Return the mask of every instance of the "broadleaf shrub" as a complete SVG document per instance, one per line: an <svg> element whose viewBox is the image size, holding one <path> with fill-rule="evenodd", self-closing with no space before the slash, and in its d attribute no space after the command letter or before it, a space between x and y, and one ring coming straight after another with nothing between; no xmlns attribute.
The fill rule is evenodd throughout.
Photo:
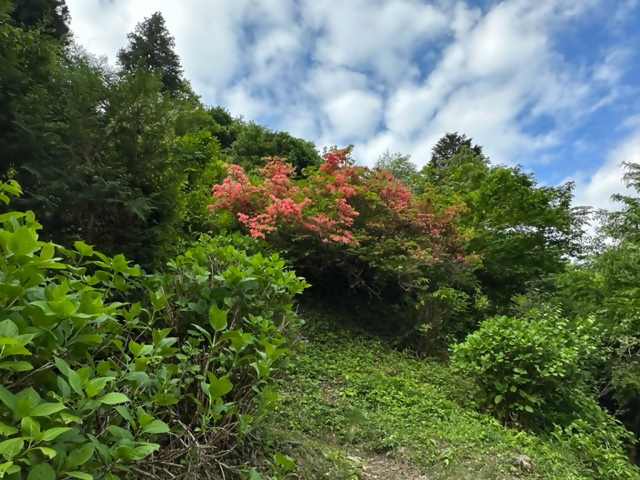
<svg viewBox="0 0 640 480"><path fill-rule="evenodd" d="M577 319L571 322L561 317L555 308L535 309L520 317L497 316L485 320L477 331L469 335L465 341L452 347L452 371L466 375L476 382L480 388L479 405L506 423L515 423L543 434L550 434L562 445L578 454L587 472L603 479L624 478L637 478L639 471L629 463L623 448L632 441L632 435L613 417L599 406L588 390L588 371L583 367L597 357L600 335L595 318Z"/></svg>
<svg viewBox="0 0 640 480"><path fill-rule="evenodd" d="M32 212L8 212L0 217L0 407L0 454L4 460L0 465L2 478L78 478L82 479L161 478L177 474L203 478L214 469L244 469L234 457L278 398L273 377L287 366L287 356L298 319L292 309L294 297L307 286L295 273L283 271L283 261L276 256L247 255L224 240L205 239L170 263L167 273L143 276L138 268L130 266L123 256L107 257L81 241L71 250L38 240L39 225ZM20 193L16 185L2 184L0 200L7 202L7 194Z"/></svg>
<svg viewBox="0 0 640 480"><path fill-rule="evenodd" d="M574 390L582 386L584 376L580 368L583 361L597 350L597 337L595 333L593 317L576 321L571 324L553 309L531 310L529 315L517 317L497 316L485 320L477 331L469 335L465 341L453 346L452 363L455 369L473 377L486 395L479 401L499 419L508 422L512 421L527 426L534 427L543 425L549 412L561 412Z"/></svg>

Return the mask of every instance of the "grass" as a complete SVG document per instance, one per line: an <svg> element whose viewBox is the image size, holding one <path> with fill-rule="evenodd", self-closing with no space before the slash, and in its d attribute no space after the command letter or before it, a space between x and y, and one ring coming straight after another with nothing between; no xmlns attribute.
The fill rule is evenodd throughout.
<svg viewBox="0 0 640 480"><path fill-rule="evenodd" d="M475 387L463 379L451 375L446 365L440 362L420 360L390 349L386 343L337 319L329 321L321 316L308 314L304 340L295 356L292 374L282 381L281 404L269 427L280 448L296 460L297 476L301 479L427 479L440 480L542 478L562 480L593 478L582 471L577 459L551 442L521 431L505 427L488 415L477 412L474 408ZM518 455L527 455L533 460L530 468L516 464Z"/></svg>

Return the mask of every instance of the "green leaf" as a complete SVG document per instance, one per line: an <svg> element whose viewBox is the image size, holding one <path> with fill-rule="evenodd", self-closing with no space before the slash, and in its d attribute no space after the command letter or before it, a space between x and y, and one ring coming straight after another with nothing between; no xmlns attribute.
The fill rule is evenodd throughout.
<svg viewBox="0 0 640 480"><path fill-rule="evenodd" d="M16 338L19 334L19 330L16 324L12 320L6 319L0 322L0 336L5 337L12 338Z"/></svg>
<svg viewBox="0 0 640 480"><path fill-rule="evenodd" d="M138 407L136 410L136 415L141 426L146 426L150 424L154 419L154 417L146 412L143 407Z"/></svg>
<svg viewBox="0 0 640 480"><path fill-rule="evenodd" d="M91 334L87 334L85 335L80 335L76 337L75 338L73 342L74 343L78 343L90 345L91 344L101 344L103 339L100 335Z"/></svg>
<svg viewBox="0 0 640 480"><path fill-rule="evenodd" d="M7 389L2 385L0 385L0 401L6 405L10 410L14 411L16 407L16 399L14 395Z"/></svg>
<svg viewBox="0 0 640 480"><path fill-rule="evenodd" d="M115 272L121 273L125 273L127 272L129 268L128 263L124 255L120 254L119 254L114 257L113 258L112 263L112 267Z"/></svg>
<svg viewBox="0 0 640 480"><path fill-rule="evenodd" d="M56 450L46 447L36 447L36 449L40 450L40 451L51 459L52 458L54 458L57 454Z"/></svg>
<svg viewBox="0 0 640 480"><path fill-rule="evenodd" d="M0 435L5 436L9 436L14 434L18 432L18 429L14 427L10 426L7 425L1 422L0 423Z"/></svg>
<svg viewBox="0 0 640 480"><path fill-rule="evenodd" d="M21 470L19 466L12 464L14 463L10 461L0 464L0 478L5 478L5 475L11 475L17 473Z"/></svg>
<svg viewBox="0 0 640 480"><path fill-rule="evenodd" d="M106 428L112 435L116 439L120 440L124 439L128 440L133 441L134 438L131 432L121 427L115 425L111 425Z"/></svg>
<svg viewBox="0 0 640 480"><path fill-rule="evenodd" d="M0 442L0 452L7 461L11 460L23 449L24 445L24 440L21 438L15 438L7 440Z"/></svg>
<svg viewBox="0 0 640 480"><path fill-rule="evenodd" d="M23 437L33 438L33 439L37 440L41 437L40 427L39 423L28 416L21 419L21 432Z"/></svg>
<svg viewBox="0 0 640 480"><path fill-rule="evenodd" d="M503 396L501 395L496 395L494 399L495 404L497 404L501 403L501 402L503 398Z"/></svg>
<svg viewBox="0 0 640 480"><path fill-rule="evenodd" d="M87 443L81 447L77 448L70 452L66 460L65 464L67 468L71 468L76 467L82 465L88 461L92 456L94 452L95 448L92 443Z"/></svg>
<svg viewBox="0 0 640 480"><path fill-rule="evenodd" d="M74 423L83 424L82 419L76 416L63 411L64 412L60 412L60 416L63 421L65 424Z"/></svg>
<svg viewBox="0 0 640 480"><path fill-rule="evenodd" d="M92 398L105 388L108 382L115 380L113 377L99 377L89 380L85 386L85 391L88 398Z"/></svg>
<svg viewBox="0 0 640 480"><path fill-rule="evenodd" d="M143 433L153 434L157 434L168 433L170 430L169 426L164 422L160 420L156 419L149 424L145 426L142 430Z"/></svg>
<svg viewBox="0 0 640 480"><path fill-rule="evenodd" d="M221 331L227 327L227 312L218 308L216 305L212 305L209 310L209 322L212 327L215 331Z"/></svg>
<svg viewBox="0 0 640 480"><path fill-rule="evenodd" d="M251 467L251 468L249 471L249 480L262 480L262 477L255 467Z"/></svg>
<svg viewBox="0 0 640 480"><path fill-rule="evenodd" d="M126 406L120 405L116 407L115 408L115 409L122 417L128 421L132 428L135 428L136 423L133 417L129 411Z"/></svg>
<svg viewBox="0 0 640 480"><path fill-rule="evenodd" d="M59 370L63 375L68 376L68 373L70 369L70 366L62 359L58 357L54 357L54 362Z"/></svg>
<svg viewBox="0 0 640 480"><path fill-rule="evenodd" d="M290 470L294 467L295 463L293 459L290 457L281 453L282 452L277 452L274 456L274 460L276 464L280 466L286 470Z"/></svg>
<svg viewBox="0 0 640 480"><path fill-rule="evenodd" d="M24 361L8 361L6 362L0 362L0 369L5 370L16 372L20 372L29 371L33 369L33 365L28 362Z"/></svg>
<svg viewBox="0 0 640 480"><path fill-rule="evenodd" d="M129 402L130 400L125 394L117 392L111 392L97 399L101 403L109 405L121 404L122 403Z"/></svg>
<svg viewBox="0 0 640 480"><path fill-rule="evenodd" d="M16 418L21 418L28 415L31 410L42 401L41 397L39 395L31 386L17 393L16 397L15 414Z"/></svg>
<svg viewBox="0 0 640 480"><path fill-rule="evenodd" d="M45 403L38 405L31 410L28 415L31 417L48 416L52 415L63 410L67 408L63 403Z"/></svg>
<svg viewBox="0 0 640 480"><path fill-rule="evenodd" d="M93 248L85 243L81 241L77 241L73 243L75 248L82 256L88 257L93 256Z"/></svg>
<svg viewBox="0 0 640 480"><path fill-rule="evenodd" d="M148 355L153 349L153 345L143 345L131 340L129 343L129 350L135 357Z"/></svg>
<svg viewBox="0 0 640 480"><path fill-rule="evenodd" d="M52 259L55 253L55 246L51 243L45 243L42 247L39 255L41 260L45 260L47 261Z"/></svg>
<svg viewBox="0 0 640 480"><path fill-rule="evenodd" d="M41 463L36 465L30 470L26 480L56 480L56 473L52 466L44 463Z"/></svg>
<svg viewBox="0 0 640 480"><path fill-rule="evenodd" d="M228 393L232 390L233 386L232 382L225 376L217 378L211 372L207 372L208 378L209 376L210 385L208 389L209 393L211 395L212 401L223 396Z"/></svg>
<svg viewBox="0 0 640 480"><path fill-rule="evenodd" d="M530 413L533 413L534 411L534 410L530 405L526 405L528 406L525 406L525 410Z"/></svg>
<svg viewBox="0 0 640 480"><path fill-rule="evenodd" d="M44 441L49 441L53 440L58 437L58 436L71 430L71 428L67 427L53 427L55 428L48 429L43 432L42 435L41 439Z"/></svg>
<svg viewBox="0 0 640 480"><path fill-rule="evenodd" d="M76 478L82 480L92 480L95 478L90 474L82 472L71 472L65 471L63 473L72 478Z"/></svg>
<svg viewBox="0 0 640 480"><path fill-rule="evenodd" d="M84 397L84 394L82 386L82 380L78 373L70 369L68 371L68 377L69 383L72 389L78 394Z"/></svg>
<svg viewBox="0 0 640 480"><path fill-rule="evenodd" d="M157 444L147 443L135 447L129 456L130 460L141 460L152 454L152 453L156 451L161 447Z"/></svg>
<svg viewBox="0 0 640 480"><path fill-rule="evenodd" d="M9 252L16 256L23 256L34 252L38 245L35 230L30 227L24 225L14 230L14 231L8 241L7 248Z"/></svg>

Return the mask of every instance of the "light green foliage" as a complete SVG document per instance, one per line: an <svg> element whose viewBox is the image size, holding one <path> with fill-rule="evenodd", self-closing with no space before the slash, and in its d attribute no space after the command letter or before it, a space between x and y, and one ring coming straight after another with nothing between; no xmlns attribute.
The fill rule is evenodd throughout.
<svg viewBox="0 0 640 480"><path fill-rule="evenodd" d="M589 372L584 368L598 353L600 335L593 317L570 322L550 308L521 317L496 316L483 322L479 330L468 336L466 341L453 347L452 367L454 371L472 378L480 388L479 404L504 422L514 422L539 432L551 431L561 444L576 451L585 471L599 474L598 478L637 478L639 472L629 464L624 448L632 437L618 422L601 408L587 390L585 381Z"/></svg>
<svg viewBox="0 0 640 480"><path fill-rule="evenodd" d="M593 398L584 397L584 401L589 413L589 421L577 418L565 427L556 425L551 437L562 447L573 452L580 462L585 475L604 480L640 479L640 470L629 462L629 458L625 454L623 441L630 444L633 440L633 435L599 407Z"/></svg>
<svg viewBox="0 0 640 480"><path fill-rule="evenodd" d="M567 316L571 318L587 314L594 315L603 331L603 341L600 348L603 358L601 362L591 366L597 397L636 435L640 434L640 291L638 279L640 275L640 243L637 235L638 199L636 195L614 197L623 204L619 211L601 215L605 220L598 232L597 243L591 254L582 262L554 278L557 290L551 300L560 305ZM638 190L638 165L627 164L626 183L631 188Z"/></svg>
<svg viewBox="0 0 640 480"><path fill-rule="evenodd" d="M295 360L291 375L282 380L282 404L270 424L279 434L278 446L295 459L300 479L329 478L368 478L349 459L358 456L370 475L377 474L376 465L389 465L388 473L378 478L430 478L448 480L534 478L585 480L597 477L580 455L583 449L576 438L571 446L502 425L489 415L475 412L472 405L479 392L473 383L436 361L425 362L390 349L384 341L354 326L349 311L341 312L327 308L327 317L305 311L306 323L303 330L307 340ZM524 471L514 464L514 459L523 453L533 459L533 470ZM615 454L618 463L623 457L612 448L607 454Z"/></svg>
<svg viewBox="0 0 640 480"><path fill-rule="evenodd" d="M205 240L171 263L168 273L145 277L121 255L109 258L79 240L72 251L38 240L39 225L32 212L7 212L0 217L0 377L0 454L3 458L0 471L6 479L31 478L48 479L63 478L98 479L139 478L143 475L161 478L169 471L196 475L239 448L272 407L278 397L272 376L287 368L291 329L298 322L291 308L294 296L302 291L306 284L292 273L284 271L279 257L248 256L227 243ZM2 199L19 192L17 185L1 184ZM134 303L116 300L140 298Z"/></svg>
<svg viewBox="0 0 640 480"><path fill-rule="evenodd" d="M520 317L495 316L484 321L476 332L470 334L464 342L453 346L452 361L455 369L472 377L478 384L485 395L480 401L482 405L490 409L500 420L513 421L529 427L540 427L557 412L562 411L580 386L584 378L580 371L581 362L593 354L598 346L592 319L570 323L552 310L532 311L529 315Z"/></svg>
<svg viewBox="0 0 640 480"><path fill-rule="evenodd" d="M374 167L383 170L387 170L391 172L395 178L400 179L405 186L413 186L416 181L417 169L416 165L410 161L410 156L399 153L391 154L387 149L377 160Z"/></svg>

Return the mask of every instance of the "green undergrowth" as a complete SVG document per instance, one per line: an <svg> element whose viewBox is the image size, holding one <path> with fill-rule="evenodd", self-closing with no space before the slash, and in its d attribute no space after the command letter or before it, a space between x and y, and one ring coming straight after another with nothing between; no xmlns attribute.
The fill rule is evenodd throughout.
<svg viewBox="0 0 640 480"><path fill-rule="evenodd" d="M451 372L442 362L420 360L390 349L385 342L357 329L338 318L327 319L325 315L307 313L304 335L290 376L282 380L281 404L272 423L272 429L283 449L296 460L299 479L323 478L346 479L372 478L479 479L542 478L557 479L582 479L592 478L571 451L564 450L552 442L518 430L504 427L491 416L477 412L474 408L475 386ZM520 455L531 457L531 463L517 461Z"/></svg>

